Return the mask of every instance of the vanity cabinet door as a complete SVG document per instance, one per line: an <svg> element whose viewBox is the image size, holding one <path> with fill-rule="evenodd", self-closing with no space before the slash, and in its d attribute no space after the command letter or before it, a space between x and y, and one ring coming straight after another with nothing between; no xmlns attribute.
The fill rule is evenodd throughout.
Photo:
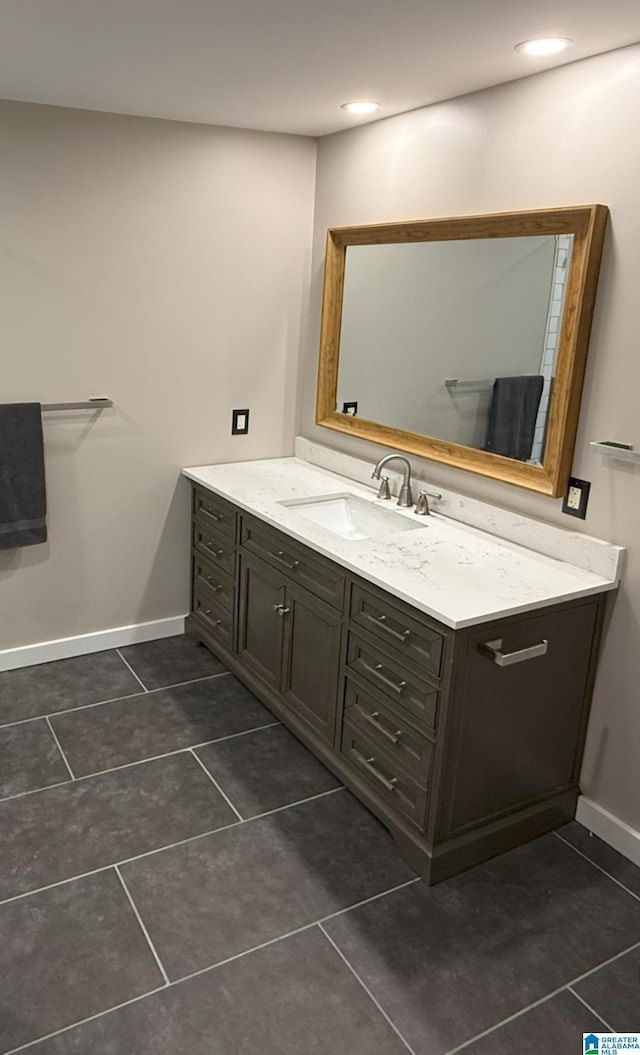
<svg viewBox="0 0 640 1055"><path fill-rule="evenodd" d="M590 603L551 613L543 613L472 629L469 633L465 683L456 699L446 770L447 836L456 835L472 826L491 821L577 785L590 697L590 679L597 632L598 604Z"/></svg>
<svg viewBox="0 0 640 1055"><path fill-rule="evenodd" d="M281 575L259 560L255 561L241 555L238 649L239 657L246 666L271 687L279 691L281 686L281 679L284 637L286 622L285 586Z"/></svg>
<svg viewBox="0 0 640 1055"><path fill-rule="evenodd" d="M315 733L329 743L333 743L336 711L340 648L341 622L334 610L302 591L288 585L286 593L286 612L283 618L286 624L283 678L283 696L289 707L312 728Z"/></svg>

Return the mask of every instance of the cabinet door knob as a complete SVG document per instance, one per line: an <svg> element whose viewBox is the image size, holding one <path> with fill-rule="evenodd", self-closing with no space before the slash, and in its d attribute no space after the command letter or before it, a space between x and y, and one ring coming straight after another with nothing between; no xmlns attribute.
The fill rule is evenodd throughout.
<svg viewBox="0 0 640 1055"><path fill-rule="evenodd" d="M273 609L279 617L283 617L290 612L290 608L285 606L284 604L273 604Z"/></svg>

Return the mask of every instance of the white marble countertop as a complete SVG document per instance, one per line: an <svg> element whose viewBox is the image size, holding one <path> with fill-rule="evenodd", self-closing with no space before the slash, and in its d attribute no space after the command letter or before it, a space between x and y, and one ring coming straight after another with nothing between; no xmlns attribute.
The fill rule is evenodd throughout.
<svg viewBox="0 0 640 1055"><path fill-rule="evenodd" d="M599 575L436 513L420 518L421 528L410 531L397 531L376 539L347 540L302 516L298 511L279 503L301 498L351 493L392 511L399 518L417 519L412 510L400 510L393 501L379 502L374 489L295 457L185 468L182 474L242 509L450 627L455 629L614 589L617 580Z"/></svg>

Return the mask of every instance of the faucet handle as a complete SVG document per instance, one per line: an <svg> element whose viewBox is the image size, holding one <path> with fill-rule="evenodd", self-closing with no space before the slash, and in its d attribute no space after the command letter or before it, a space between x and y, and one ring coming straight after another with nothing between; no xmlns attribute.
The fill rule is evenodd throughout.
<svg viewBox="0 0 640 1055"><path fill-rule="evenodd" d="M383 475L380 479L380 484L377 495L377 498L387 500L391 498L391 494L389 484L389 478Z"/></svg>
<svg viewBox="0 0 640 1055"><path fill-rule="evenodd" d="M425 490L420 490L419 493L414 512L418 515L429 515L430 511L428 500L429 497L436 499L439 499L443 496L439 493L429 492Z"/></svg>
<svg viewBox="0 0 640 1055"><path fill-rule="evenodd" d="M414 511L416 515L429 515L429 507L427 493L426 491L420 491L416 503Z"/></svg>

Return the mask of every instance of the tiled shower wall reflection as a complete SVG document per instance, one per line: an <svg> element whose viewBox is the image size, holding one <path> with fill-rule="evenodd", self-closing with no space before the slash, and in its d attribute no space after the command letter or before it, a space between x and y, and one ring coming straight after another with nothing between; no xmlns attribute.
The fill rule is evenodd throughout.
<svg viewBox="0 0 640 1055"><path fill-rule="evenodd" d="M556 240L556 250L546 329L545 341L540 371L544 378L544 384L537 417L531 456L531 462L542 462L546 430L546 424L560 331L569 261L573 239L573 235L557 235Z"/></svg>

